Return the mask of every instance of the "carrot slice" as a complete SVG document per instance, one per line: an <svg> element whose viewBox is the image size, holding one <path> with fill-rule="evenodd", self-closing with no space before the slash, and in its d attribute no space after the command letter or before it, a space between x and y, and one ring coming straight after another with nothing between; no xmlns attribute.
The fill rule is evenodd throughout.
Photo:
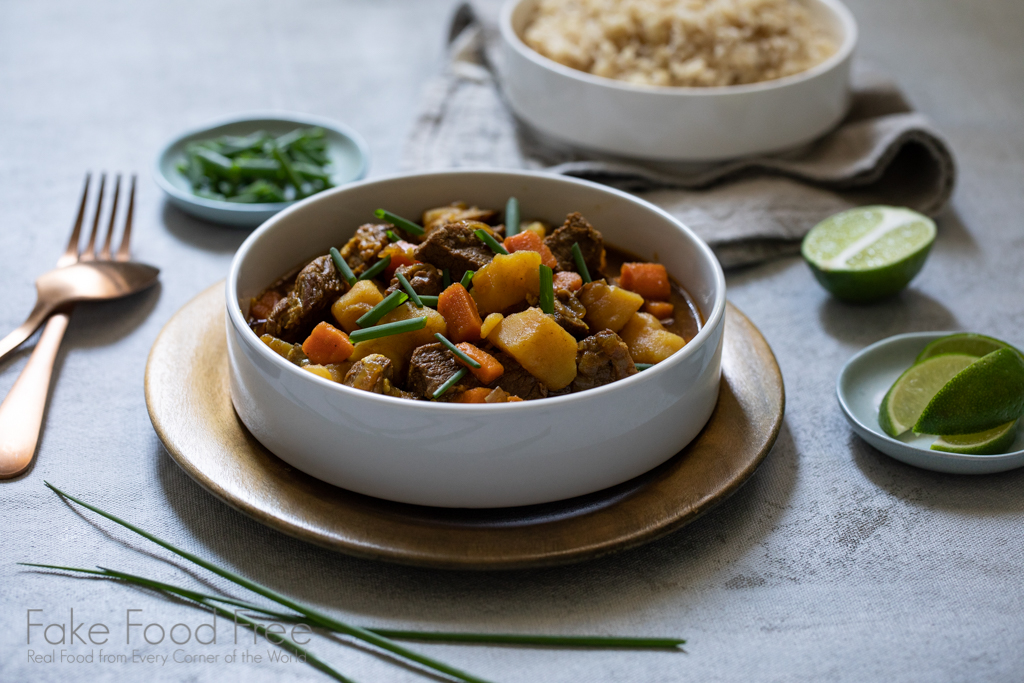
<svg viewBox="0 0 1024 683"><path fill-rule="evenodd" d="M314 329L302 346L303 351L313 364L320 365L325 365L345 362L354 351L354 346L350 341L347 334L326 322L321 322Z"/></svg>
<svg viewBox="0 0 1024 683"><path fill-rule="evenodd" d="M402 266L418 263L414 255L415 245L403 240L390 244L382 249L379 256L382 258L391 255L391 260L384 272L385 278L392 278L396 269Z"/></svg>
<svg viewBox="0 0 1024 683"><path fill-rule="evenodd" d="M438 300L437 311L444 317L447 324L447 337L454 343L480 340L482 321L475 301L460 283L454 283L441 293Z"/></svg>
<svg viewBox="0 0 1024 683"><path fill-rule="evenodd" d="M456 400L455 403L484 403L487 396L491 393L492 389L485 387L478 387L464 391Z"/></svg>
<svg viewBox="0 0 1024 683"><path fill-rule="evenodd" d="M652 301L647 301L642 310L655 316L656 318L661 319L669 318L673 315L674 305L668 302Z"/></svg>
<svg viewBox="0 0 1024 683"><path fill-rule="evenodd" d="M663 265L651 263L624 263L621 269L619 283L621 287L641 295L646 299L655 300L665 300L669 298L671 293L671 287L667 272Z"/></svg>
<svg viewBox="0 0 1024 683"><path fill-rule="evenodd" d="M471 344L463 342L456 345L458 349L464 352L467 356L476 361L482 366L478 369L469 367L470 372L481 382L485 384L490 384L504 373L504 368L493 356L479 348ZM460 359L457 358L458 362L463 363Z"/></svg>
<svg viewBox="0 0 1024 683"><path fill-rule="evenodd" d="M552 268L557 267L557 261L547 245L545 245L537 233L531 230L526 230L512 236L506 237L503 243L503 245L510 254L519 251L531 251L541 254L542 264Z"/></svg>
<svg viewBox="0 0 1024 683"><path fill-rule="evenodd" d="M250 308L250 316L255 319L264 319L268 317L274 307L283 297L280 293L271 290L266 292L258 299L253 299Z"/></svg>
<svg viewBox="0 0 1024 683"><path fill-rule="evenodd" d="M577 291L583 286L582 277L577 273L570 271L564 271L553 274L553 289L565 289L571 291Z"/></svg>

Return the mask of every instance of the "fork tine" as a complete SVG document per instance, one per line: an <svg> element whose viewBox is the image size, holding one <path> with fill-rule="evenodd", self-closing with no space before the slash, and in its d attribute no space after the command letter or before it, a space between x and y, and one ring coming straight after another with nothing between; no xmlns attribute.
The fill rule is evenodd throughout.
<svg viewBox="0 0 1024 683"><path fill-rule="evenodd" d="M111 256L111 244L114 231L116 214L118 206L121 178L121 174L119 172L116 177L114 193L107 232L99 257L102 260L110 260Z"/></svg>
<svg viewBox="0 0 1024 683"><path fill-rule="evenodd" d="M91 174L87 172L86 176L76 220L64 254L58 260L58 267L64 267L77 262L79 253L78 248L80 238L81 228L83 224L89 187L91 178Z"/></svg>
<svg viewBox="0 0 1024 683"><path fill-rule="evenodd" d="M121 261L126 261L130 260L130 243L133 221L134 204L136 184L136 176L134 173L131 178L131 183L125 225L121 243L116 256L116 260Z"/></svg>
<svg viewBox="0 0 1024 683"><path fill-rule="evenodd" d="M100 184L92 228L89 239L85 248L80 255L80 261L90 261L95 259L95 249L101 214L104 196L106 177L106 172L101 174Z"/></svg>

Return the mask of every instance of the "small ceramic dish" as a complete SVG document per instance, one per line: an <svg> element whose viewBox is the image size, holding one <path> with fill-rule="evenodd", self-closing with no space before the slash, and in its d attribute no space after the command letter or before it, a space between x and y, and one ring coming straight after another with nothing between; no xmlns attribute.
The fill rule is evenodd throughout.
<svg viewBox="0 0 1024 683"><path fill-rule="evenodd" d="M315 195L273 217L247 239L235 255L226 284L227 338L232 401L242 422L266 448L299 470L342 488L393 501L443 507L507 507L549 502L594 492L631 479L668 460L697 436L713 412L719 389L725 305L725 281L721 267L708 246L668 213L628 194L593 183L547 173L483 170L417 173L352 184ZM245 319L250 301L283 273L345 241L381 207L412 218L430 207L461 200L483 207L503 207L509 195L519 198L524 216L560 224L568 213L579 210L612 244L645 259L659 260L689 293L706 319L703 327L685 347L649 370L595 389L553 398L495 405L413 401L357 390L308 373L277 355L250 330Z"/></svg>
<svg viewBox="0 0 1024 683"><path fill-rule="evenodd" d="M185 159L185 147L191 142L226 135L244 136L261 129L278 136L300 127L319 127L324 129L332 168L332 181L336 186L363 178L366 174L369 162L368 146L360 135L343 124L317 117L287 113L251 113L216 122L187 132L170 141L158 155L154 171L155 179L170 201L185 212L207 221L240 227L253 228L295 202L248 204L220 201L203 198L194 194L189 182L177 169L177 165Z"/></svg>
<svg viewBox="0 0 1024 683"><path fill-rule="evenodd" d="M498 71L504 93L516 115L540 132L586 149L637 158L672 161L714 161L785 150L813 140L837 125L849 107L849 72L857 37L857 26L852 15L839 0L800 0L815 19L828 29L839 46L835 54L809 70L779 79L744 85L717 87L663 87L639 85L597 76L562 65L532 50L521 38L540 0L508 0L501 11L500 24L502 47Z"/></svg>
<svg viewBox="0 0 1024 683"><path fill-rule="evenodd" d="M837 395L840 406L855 432L868 443L889 456L908 464L935 471L959 474L985 474L1005 471L1024 466L1024 430L1020 430L1010 452L996 455L964 455L931 450L930 446L936 440L934 436L908 433L897 439L884 433L878 423L879 406L886 393L899 376L914 363L917 356L929 342L952 333L948 332L926 332L897 335L880 341L864 349L851 358L844 366L837 379Z"/></svg>

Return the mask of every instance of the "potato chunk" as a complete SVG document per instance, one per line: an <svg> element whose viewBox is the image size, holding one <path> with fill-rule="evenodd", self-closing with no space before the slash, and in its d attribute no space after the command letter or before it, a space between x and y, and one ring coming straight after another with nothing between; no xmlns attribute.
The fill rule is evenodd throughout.
<svg viewBox="0 0 1024 683"><path fill-rule="evenodd" d="M345 332L350 333L359 328L355 321L382 301L383 297L376 285L371 280L360 280L346 293L331 305L331 312L333 316Z"/></svg>
<svg viewBox="0 0 1024 683"><path fill-rule="evenodd" d="M560 327L551 316L546 315L535 307L503 318L490 333L488 340L510 355L532 375L552 390L559 390L571 384L577 373L576 358L577 342L571 335Z"/></svg>
<svg viewBox="0 0 1024 683"><path fill-rule="evenodd" d="M539 267L541 263L541 254L531 251L519 251L508 255L496 254L491 262L475 273L472 282L472 295L482 316L495 312L500 312L507 308L524 300L530 294L536 297L539 293Z"/></svg>
<svg viewBox="0 0 1024 683"><path fill-rule="evenodd" d="M686 344L686 340L678 335L670 332L663 327L659 320L649 313L637 312L631 318L619 334L627 346L634 362L647 363L657 363L667 358L680 349Z"/></svg>
<svg viewBox="0 0 1024 683"><path fill-rule="evenodd" d="M349 360L355 362L371 354L381 354L390 359L394 367L396 381L403 381L411 353L418 346L435 342L434 333L447 334L447 326L445 320L437 311L426 306L419 308L407 302L387 314L380 320L380 324L400 321L416 317L423 317L427 319L426 326L422 329L360 342L355 345L355 349Z"/></svg>
<svg viewBox="0 0 1024 683"><path fill-rule="evenodd" d="M586 309L584 321L593 333L605 328L618 333L644 304L643 296L614 285L609 285L603 281L595 281L585 285L580 289L579 300Z"/></svg>

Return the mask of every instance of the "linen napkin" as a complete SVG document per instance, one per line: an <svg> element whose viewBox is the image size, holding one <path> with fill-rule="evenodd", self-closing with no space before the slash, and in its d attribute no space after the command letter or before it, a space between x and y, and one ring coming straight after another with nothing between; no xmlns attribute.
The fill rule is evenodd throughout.
<svg viewBox="0 0 1024 683"><path fill-rule="evenodd" d="M401 168L405 170L487 167L546 170L599 182L634 193L675 215L710 244L724 267L752 264L799 251L799 242L810 228L831 214L854 206L878 203L905 206L932 216L940 212L952 193L957 171L950 147L923 114L913 111L894 82L862 68L854 68L852 105L848 115L836 129L804 147L781 154L707 164L641 162L581 151L547 138L516 119L503 100L493 67L498 56L497 2L476 2L461 5L452 18L447 66L442 74L427 85L422 107L406 145Z"/></svg>

